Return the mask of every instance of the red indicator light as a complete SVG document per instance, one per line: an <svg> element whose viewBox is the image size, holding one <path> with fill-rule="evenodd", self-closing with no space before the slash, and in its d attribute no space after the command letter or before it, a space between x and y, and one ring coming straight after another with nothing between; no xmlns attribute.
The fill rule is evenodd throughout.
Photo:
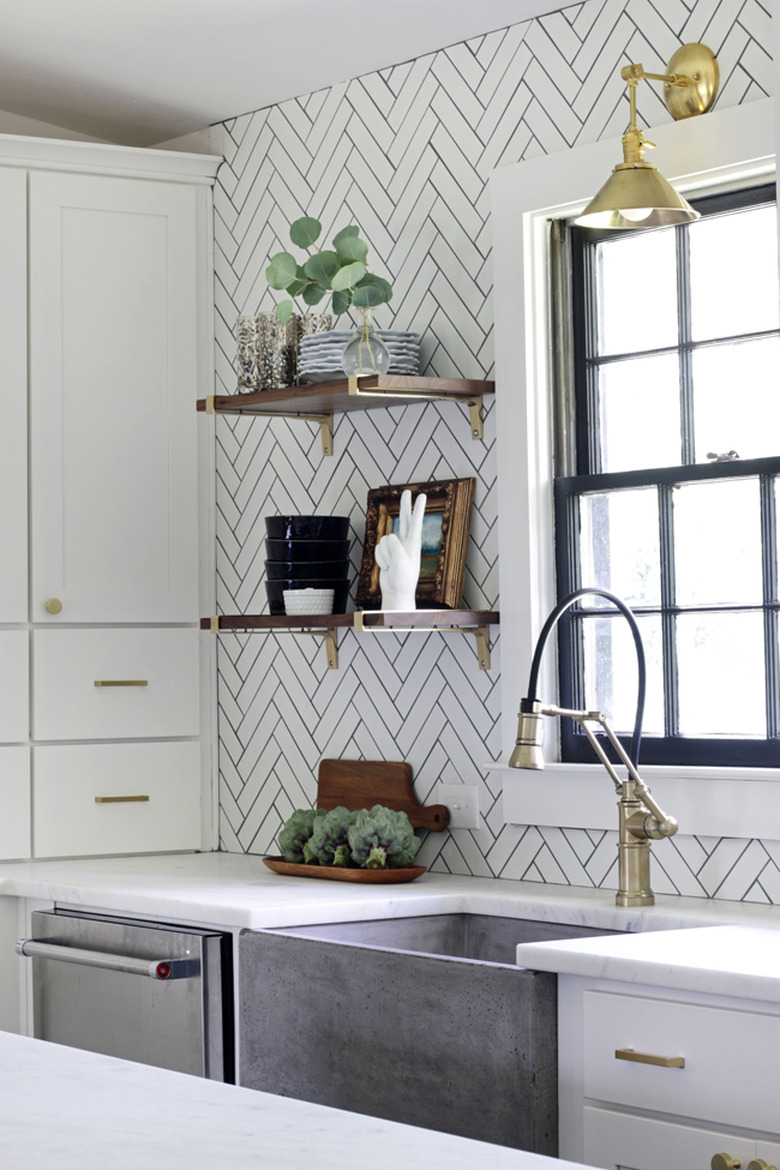
<svg viewBox="0 0 780 1170"><path fill-rule="evenodd" d="M167 962L159 962L156 967L156 975L158 979L168 979L171 975L171 965Z"/></svg>

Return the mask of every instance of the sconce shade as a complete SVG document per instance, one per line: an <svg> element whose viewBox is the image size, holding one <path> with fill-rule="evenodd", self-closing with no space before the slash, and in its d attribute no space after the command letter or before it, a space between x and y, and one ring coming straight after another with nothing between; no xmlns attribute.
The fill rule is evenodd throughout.
<svg viewBox="0 0 780 1170"><path fill-rule="evenodd" d="M700 215L671 185L652 164L642 163L634 166L622 164L615 168L607 181L575 221L577 225L592 228L623 229L671 226L696 220Z"/></svg>

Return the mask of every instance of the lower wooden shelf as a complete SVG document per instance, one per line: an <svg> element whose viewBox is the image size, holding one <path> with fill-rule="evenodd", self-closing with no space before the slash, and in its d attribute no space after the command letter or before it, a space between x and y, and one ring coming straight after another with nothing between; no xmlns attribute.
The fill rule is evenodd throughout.
<svg viewBox="0 0 780 1170"><path fill-rule="evenodd" d="M272 632L322 636L325 641L329 669L338 668L337 639L339 629L351 629L358 633L430 633L473 633L476 639L480 669L490 669L489 626L499 625L499 613L495 611L451 610L436 609L404 612L360 610L347 614L311 615L218 615L201 619L201 628L217 634L221 632Z"/></svg>

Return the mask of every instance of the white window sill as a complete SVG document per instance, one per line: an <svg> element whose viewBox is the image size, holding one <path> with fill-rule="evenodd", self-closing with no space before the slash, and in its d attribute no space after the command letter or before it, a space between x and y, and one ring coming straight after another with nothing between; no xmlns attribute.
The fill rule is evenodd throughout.
<svg viewBox="0 0 780 1170"><path fill-rule="evenodd" d="M672 768L640 765L639 772L663 810L678 820L680 834L717 837L766 838L778 835L767 828L780 825L780 769ZM503 777L503 823L602 830L617 829L616 795L612 781L601 765L551 763L540 771L516 769L502 761L485 765L486 771Z"/></svg>

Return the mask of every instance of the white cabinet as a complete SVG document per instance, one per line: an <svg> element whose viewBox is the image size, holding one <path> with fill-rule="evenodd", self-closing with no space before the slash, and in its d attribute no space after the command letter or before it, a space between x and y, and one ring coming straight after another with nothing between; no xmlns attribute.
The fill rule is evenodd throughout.
<svg viewBox="0 0 780 1170"><path fill-rule="evenodd" d="M79 855L188 850L200 847L200 745L193 741L35 746L33 750L34 781L34 856L41 858Z"/></svg>
<svg viewBox="0 0 780 1170"><path fill-rule="evenodd" d="M0 746L0 808L2 812L0 819L0 860L11 860L29 857L31 852L30 808L30 760L27 745Z"/></svg>
<svg viewBox="0 0 780 1170"><path fill-rule="evenodd" d="M177 737L193 737L199 734L200 702L199 679L199 632L193 628L100 629L38 629L33 633L34 713L33 733L36 741Z"/></svg>
<svg viewBox="0 0 780 1170"><path fill-rule="evenodd" d="M0 346L0 381L3 409L0 430L0 529L3 544L0 559L0 622L25 622L27 617L27 316L26 189L26 176L24 171L0 171L0 320L2 324L2 342Z"/></svg>
<svg viewBox="0 0 780 1170"><path fill-rule="evenodd" d="M203 156L0 136L0 383L4 400L0 438L0 762L0 859L192 849L212 844L210 821L201 827L201 804L211 782L206 665L201 668L198 441L197 398L212 390L211 187L219 160Z"/></svg>
<svg viewBox="0 0 780 1170"><path fill-rule="evenodd" d="M735 1130L715 1126L709 1127L626 1114L602 1108L586 1107L584 1111L584 1139L588 1162L596 1166L619 1170L657 1170L661 1167L684 1167L688 1170L709 1170L713 1154L724 1154L746 1170L751 1160L761 1158L769 1165L780 1166L780 1144L757 1141Z"/></svg>
<svg viewBox="0 0 780 1170"><path fill-rule="evenodd" d="M780 1005L559 975L560 1157L611 1170L709 1170L712 1156L723 1153L746 1169L750 1161L759 1157L771 1165L780 1165L780 1096L774 1064L780 1041Z"/></svg>
<svg viewBox="0 0 780 1170"><path fill-rule="evenodd" d="M188 185L82 174L34 172L30 176L30 319L32 620L54 622L177 622L198 620L196 387L198 383L197 293L198 279L196 190Z"/></svg>

